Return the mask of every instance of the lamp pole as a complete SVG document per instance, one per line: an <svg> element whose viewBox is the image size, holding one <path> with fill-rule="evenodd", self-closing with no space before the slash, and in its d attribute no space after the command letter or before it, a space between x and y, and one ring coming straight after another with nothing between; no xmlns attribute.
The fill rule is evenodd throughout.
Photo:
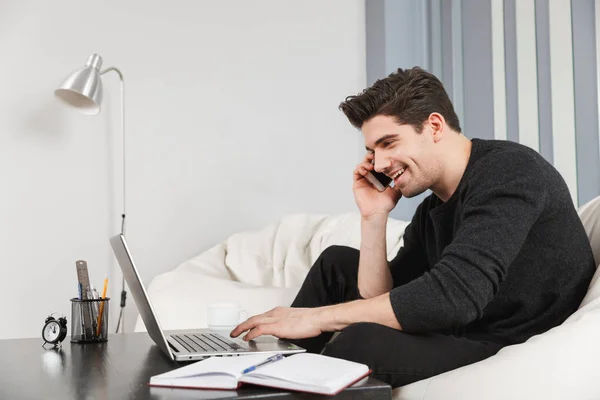
<svg viewBox="0 0 600 400"><path fill-rule="evenodd" d="M125 90L124 77L121 71L115 67L109 67L100 72L100 76L112 71L118 74L120 82L121 112L121 119L120 123L121 127L122 149L122 186L123 199L121 221L121 234L125 235L126 202L126 154L125 147L126 143L125 138ZM123 321L123 328L125 323L124 310L126 303L125 278L122 275L122 286L120 304L120 310L115 333L118 333L121 325L121 321Z"/></svg>

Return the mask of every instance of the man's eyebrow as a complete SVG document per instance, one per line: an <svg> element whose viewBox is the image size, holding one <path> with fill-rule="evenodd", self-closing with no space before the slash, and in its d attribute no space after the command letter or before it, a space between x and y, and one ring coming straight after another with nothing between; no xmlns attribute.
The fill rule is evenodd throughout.
<svg viewBox="0 0 600 400"><path fill-rule="evenodd" d="M387 134L375 141L374 146L375 147L376 147L384 141L391 138L394 138L398 135L394 134ZM372 149L366 146L365 147L367 151L373 151Z"/></svg>

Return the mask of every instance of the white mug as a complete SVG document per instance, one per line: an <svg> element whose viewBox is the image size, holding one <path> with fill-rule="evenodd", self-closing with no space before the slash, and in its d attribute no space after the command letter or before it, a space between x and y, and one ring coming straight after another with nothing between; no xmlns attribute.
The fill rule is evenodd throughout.
<svg viewBox="0 0 600 400"><path fill-rule="evenodd" d="M207 306L206 313L206 319L208 328L214 330L231 330L236 327L239 323L244 321L247 317L247 313L236 303L215 303Z"/></svg>

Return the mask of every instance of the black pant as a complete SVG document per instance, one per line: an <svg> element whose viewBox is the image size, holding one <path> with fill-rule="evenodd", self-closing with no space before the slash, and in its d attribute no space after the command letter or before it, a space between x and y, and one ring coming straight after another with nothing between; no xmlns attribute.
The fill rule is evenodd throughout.
<svg viewBox="0 0 600 400"><path fill-rule="evenodd" d="M495 343L470 340L465 338L435 333L421 334L410 334L382 325L371 323L357 323L344 328L335 339L329 342L334 333L328 332L312 338L289 340L311 352L341 358L366 364L373 370L373 376L396 387L423 379L469 364L482 360L496 353L502 346ZM309 272L291 307L316 307L341 303L361 298L357 285L359 250L341 246L331 246L322 253Z"/></svg>

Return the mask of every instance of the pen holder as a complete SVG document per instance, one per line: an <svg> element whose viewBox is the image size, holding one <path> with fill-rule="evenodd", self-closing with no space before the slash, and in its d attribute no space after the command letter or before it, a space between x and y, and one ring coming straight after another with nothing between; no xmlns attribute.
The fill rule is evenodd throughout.
<svg viewBox="0 0 600 400"><path fill-rule="evenodd" d="M109 303L110 298L92 299L84 300L76 298L71 298L71 342L79 343L106 342L108 338L108 325Z"/></svg>

